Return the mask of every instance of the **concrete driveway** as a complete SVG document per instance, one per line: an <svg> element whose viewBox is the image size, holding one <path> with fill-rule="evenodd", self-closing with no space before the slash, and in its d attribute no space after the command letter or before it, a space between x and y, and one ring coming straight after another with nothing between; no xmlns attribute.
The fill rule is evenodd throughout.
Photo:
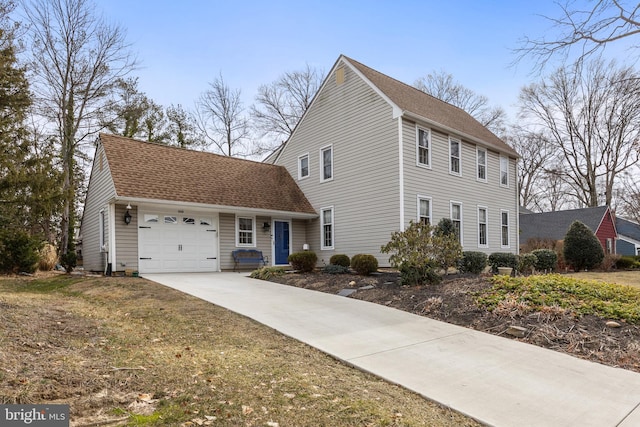
<svg viewBox="0 0 640 427"><path fill-rule="evenodd" d="M361 369L409 389L488 425L504 427L525 426L640 427L640 373L609 367L516 341L456 326L363 301L252 279L237 273L188 274L150 274L143 277L210 302L253 319Z"/></svg>

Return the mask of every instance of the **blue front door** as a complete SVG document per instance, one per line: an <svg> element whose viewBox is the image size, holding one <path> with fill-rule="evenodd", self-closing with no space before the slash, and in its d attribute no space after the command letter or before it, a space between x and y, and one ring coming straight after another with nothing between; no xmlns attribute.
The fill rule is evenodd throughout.
<svg viewBox="0 0 640 427"><path fill-rule="evenodd" d="M275 221L275 234L274 238L275 262L276 265L284 265L288 264L288 257L290 253L290 226L289 222L281 221Z"/></svg>

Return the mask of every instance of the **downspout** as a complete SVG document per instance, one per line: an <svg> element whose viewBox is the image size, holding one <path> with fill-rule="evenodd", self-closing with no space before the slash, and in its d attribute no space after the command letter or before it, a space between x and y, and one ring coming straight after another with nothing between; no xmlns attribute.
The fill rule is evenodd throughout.
<svg viewBox="0 0 640 427"><path fill-rule="evenodd" d="M107 275L111 275L113 271L113 267L115 266L116 254L116 234L115 229L116 225L115 208L115 203L109 203L109 225L108 258L108 262Z"/></svg>
<svg viewBox="0 0 640 427"><path fill-rule="evenodd" d="M398 115L398 127L399 149L399 199L400 209L399 213L400 225L400 231L404 231L405 227L404 210L404 179L403 170L404 166L403 155L403 128L402 115Z"/></svg>

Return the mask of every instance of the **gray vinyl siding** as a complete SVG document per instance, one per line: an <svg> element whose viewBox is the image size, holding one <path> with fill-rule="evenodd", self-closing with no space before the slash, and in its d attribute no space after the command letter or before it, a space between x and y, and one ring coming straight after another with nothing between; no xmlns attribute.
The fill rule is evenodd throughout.
<svg viewBox="0 0 640 427"><path fill-rule="evenodd" d="M220 213L219 218L219 241L220 249L219 258L221 270L232 270L234 267L232 252L237 249L243 249L236 246L236 214ZM270 264L273 258L272 253L271 232L262 230L265 222L271 224L271 217L261 216L255 216L255 231L256 245L255 249L262 251L263 256L267 256ZM249 214L237 214L240 216L254 216ZM296 234L294 229L294 240Z"/></svg>
<svg viewBox="0 0 640 427"><path fill-rule="evenodd" d="M132 217L130 225L124 224L124 217L127 205L115 205L115 220L116 255L116 259L112 268L113 271L123 271L127 269L138 270L138 210L136 206L132 206L130 213Z"/></svg>
<svg viewBox="0 0 640 427"><path fill-rule="evenodd" d="M462 203L463 249L487 252L518 252L517 237L517 190L514 158L509 160L509 188L500 187L500 154L487 148L487 182L477 181L476 162L476 143L471 143L456 135L450 135L461 142L461 177L449 173L449 134L424 124L419 125L424 128L431 129L431 169L416 166L416 124L409 121L403 121L404 157L404 200L405 226L411 220L416 221L418 216L417 207L417 195L430 197L432 206L432 224L436 224L441 218L450 218L450 202ZM488 247L478 247L478 206L486 207L488 216ZM510 248L501 247L501 210L507 210L509 214L509 232Z"/></svg>
<svg viewBox="0 0 640 427"><path fill-rule="evenodd" d="M291 224L292 230L292 240L290 252L292 253L302 251L304 244L309 244L306 232L307 222L306 220L298 220L294 219Z"/></svg>
<svg viewBox="0 0 640 427"><path fill-rule="evenodd" d="M100 251L99 242L100 237L99 222L100 211L104 209L105 215L105 243L109 246L109 207L108 202L115 197L115 189L104 152L100 143L97 148L86 197L81 227L82 245L83 269L90 271L104 271L105 265L105 254Z"/></svg>
<svg viewBox="0 0 640 427"><path fill-rule="evenodd" d="M399 211L398 120L394 118L391 106L356 74L345 65L345 82L338 86L333 75L329 77L282 152L276 163L285 166L318 213L324 208L332 206L334 210L334 250L322 250L320 242L320 219L308 221L306 236L310 249L317 253L320 266L323 260L326 264L331 254L342 253L352 256L357 253L368 253L377 257L381 266L388 265L388 255L379 253L380 246L387 242L391 233L399 228ZM320 183L320 150L329 145L333 146L333 180ZM298 181L298 157L308 152L309 157L309 177Z"/></svg>

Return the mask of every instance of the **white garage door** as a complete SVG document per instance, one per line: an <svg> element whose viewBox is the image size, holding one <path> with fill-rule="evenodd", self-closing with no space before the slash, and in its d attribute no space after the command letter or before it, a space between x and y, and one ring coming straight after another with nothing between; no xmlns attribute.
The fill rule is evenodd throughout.
<svg viewBox="0 0 640 427"><path fill-rule="evenodd" d="M218 271L218 239L217 226L218 220L217 216L192 213L168 214L152 212L141 212L139 219L139 269L141 273L184 272L209 272Z"/></svg>

